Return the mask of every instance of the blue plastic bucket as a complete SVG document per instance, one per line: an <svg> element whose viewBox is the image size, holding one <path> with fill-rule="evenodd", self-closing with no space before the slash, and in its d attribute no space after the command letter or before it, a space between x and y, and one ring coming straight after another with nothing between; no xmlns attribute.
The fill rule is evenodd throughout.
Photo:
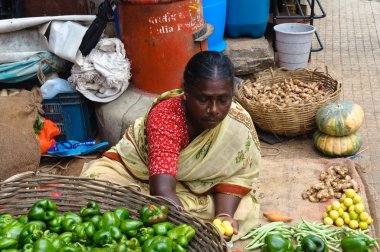
<svg viewBox="0 0 380 252"><path fill-rule="evenodd" d="M265 32L268 21L269 16L270 0L227 0L226 30L227 35L232 38L242 37L245 36L249 37L258 38L262 36Z"/></svg>
<svg viewBox="0 0 380 252"><path fill-rule="evenodd" d="M204 18L206 22L212 24L214 27L214 33L207 39L208 45L208 50L222 52L226 47L226 43L223 38L224 34L226 16L227 0L203 0L202 2L203 6Z"/></svg>

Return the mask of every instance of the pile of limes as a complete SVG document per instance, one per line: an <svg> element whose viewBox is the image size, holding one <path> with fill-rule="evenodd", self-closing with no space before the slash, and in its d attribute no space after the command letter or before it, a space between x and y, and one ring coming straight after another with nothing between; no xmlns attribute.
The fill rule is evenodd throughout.
<svg viewBox="0 0 380 252"><path fill-rule="evenodd" d="M213 220L213 224L217 227L222 235L231 236L233 236L232 235L234 231L232 225L229 221L222 221L221 219L217 218Z"/></svg>
<svg viewBox="0 0 380 252"><path fill-rule="evenodd" d="M346 224L352 229L356 229L359 228L363 230L367 229L368 225L372 224L373 220L371 216L366 211L365 206L360 196L352 189L347 189L341 198L337 201L332 202L332 204L327 206L327 210L323 215L324 225L331 225L335 224L336 226L340 227Z"/></svg>

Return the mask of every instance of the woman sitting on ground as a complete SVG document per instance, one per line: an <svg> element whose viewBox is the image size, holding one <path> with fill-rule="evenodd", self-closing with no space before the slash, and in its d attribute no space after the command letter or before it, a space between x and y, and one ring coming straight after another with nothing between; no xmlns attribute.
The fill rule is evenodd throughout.
<svg viewBox="0 0 380 252"><path fill-rule="evenodd" d="M217 215L220 219L230 221L234 226L235 239L243 235L257 224L258 216L258 205L252 191L252 185L257 178L261 158L258 138L250 116L237 102L233 101L234 77L234 68L227 56L217 52L205 51L194 55L187 64L184 73L184 90L175 90L167 92L157 98L144 118L137 119L128 129L118 144L105 153L103 157L92 163L82 176L108 180L121 185L138 184L143 192L168 198L191 213L203 219L213 220Z"/></svg>

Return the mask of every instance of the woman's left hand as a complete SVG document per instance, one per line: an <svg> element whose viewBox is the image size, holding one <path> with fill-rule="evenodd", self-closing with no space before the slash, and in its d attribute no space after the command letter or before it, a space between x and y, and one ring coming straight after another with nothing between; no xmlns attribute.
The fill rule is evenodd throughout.
<svg viewBox="0 0 380 252"><path fill-rule="evenodd" d="M218 218L222 221L226 221L230 222L232 226L234 231L233 234L237 235L239 230L239 225L237 221L232 217L228 216L217 216L217 218ZM226 241L230 241L232 236L229 236L223 235L224 240Z"/></svg>

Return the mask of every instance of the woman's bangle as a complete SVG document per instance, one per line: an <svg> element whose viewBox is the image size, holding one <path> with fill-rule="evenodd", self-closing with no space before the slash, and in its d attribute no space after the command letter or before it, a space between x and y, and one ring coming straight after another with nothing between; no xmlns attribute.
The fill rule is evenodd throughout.
<svg viewBox="0 0 380 252"><path fill-rule="evenodd" d="M216 218L220 217L224 217L222 216L232 218L232 216L226 213L220 213L215 216Z"/></svg>

